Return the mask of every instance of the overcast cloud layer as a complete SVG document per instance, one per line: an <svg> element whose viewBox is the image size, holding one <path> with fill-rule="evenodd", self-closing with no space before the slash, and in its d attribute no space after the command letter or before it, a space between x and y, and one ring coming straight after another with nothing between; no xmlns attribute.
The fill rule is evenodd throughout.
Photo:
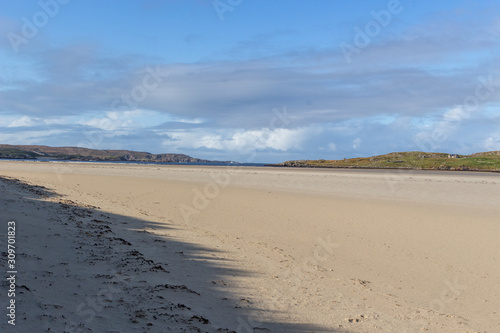
<svg viewBox="0 0 500 333"><path fill-rule="evenodd" d="M196 157L247 162L274 162L292 159L333 159L415 150L467 153L500 149L500 76L499 67L500 5L494 1L483 1L480 7L471 1L445 1L437 5L413 1L359 1L355 9L328 1L315 1L306 6L301 1L242 1L225 11L214 7L212 1L133 1L115 2L42 0L38 3L12 5L8 0L0 2L0 143L87 147L99 149L130 149L160 153L185 153ZM36 27L37 33L28 34L27 20Z"/></svg>

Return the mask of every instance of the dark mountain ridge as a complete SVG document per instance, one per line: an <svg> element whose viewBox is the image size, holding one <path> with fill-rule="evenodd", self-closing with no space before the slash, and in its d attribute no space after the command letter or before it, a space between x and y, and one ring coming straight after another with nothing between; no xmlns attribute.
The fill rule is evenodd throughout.
<svg viewBox="0 0 500 333"><path fill-rule="evenodd" d="M195 163L216 163L221 161L212 161L196 158L183 154L172 154L166 153L158 154L154 154L147 152L143 152L127 150L101 150L77 147L53 147L38 145L14 145L0 144L0 158L9 159L33 159L42 160L51 159L81 161L126 161L149 162Z"/></svg>

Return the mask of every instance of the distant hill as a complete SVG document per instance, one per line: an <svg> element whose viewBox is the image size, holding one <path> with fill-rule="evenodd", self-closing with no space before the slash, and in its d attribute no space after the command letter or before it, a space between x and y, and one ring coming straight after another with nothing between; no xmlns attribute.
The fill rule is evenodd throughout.
<svg viewBox="0 0 500 333"><path fill-rule="evenodd" d="M341 160L305 160L287 161L272 166L299 167L347 168L365 168L410 169L433 170L481 171L500 171L500 151L483 152L470 155L461 155L442 153L417 152L396 152L377 156L345 159Z"/></svg>
<svg viewBox="0 0 500 333"><path fill-rule="evenodd" d="M153 154L146 152L141 152L126 150L100 150L75 147L53 147L34 145L12 145L0 144L0 158L9 159L51 159L81 161L126 161L149 162L173 162L180 163L187 162L196 163L219 162L217 161L210 161L192 157L182 154Z"/></svg>

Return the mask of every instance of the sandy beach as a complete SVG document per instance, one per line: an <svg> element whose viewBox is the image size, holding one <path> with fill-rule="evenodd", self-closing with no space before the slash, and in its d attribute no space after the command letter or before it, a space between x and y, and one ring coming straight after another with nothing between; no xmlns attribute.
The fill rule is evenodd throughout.
<svg viewBox="0 0 500 333"><path fill-rule="evenodd" d="M2 267L7 267L8 221L14 221L16 228L16 265L15 326L8 323L9 317L4 314L0 326L2 332L405 332L497 332L500 325L500 175L492 173L437 172L185 166L0 161L0 190ZM4 278L0 287L2 307L7 315L9 281Z"/></svg>

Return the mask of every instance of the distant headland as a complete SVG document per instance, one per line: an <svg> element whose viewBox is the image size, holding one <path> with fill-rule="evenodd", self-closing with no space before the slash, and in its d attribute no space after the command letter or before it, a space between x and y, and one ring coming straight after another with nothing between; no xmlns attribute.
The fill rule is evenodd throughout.
<svg viewBox="0 0 500 333"><path fill-rule="evenodd" d="M296 160L275 164L269 166L292 167L336 168L360 168L383 169L403 169L426 170L474 171L490 171L500 172L500 151L494 151L477 153L469 155L464 155L444 153L430 153L415 151L413 152L395 152L383 155L368 157L353 158L338 160L326 160L322 159L316 160Z"/></svg>
<svg viewBox="0 0 500 333"><path fill-rule="evenodd" d="M142 152L127 150L101 150L76 147L53 147L37 145L14 145L0 144L0 159L21 159L44 160L81 161L118 161L141 162L185 163L235 163L228 161L213 161L196 158L183 154L154 154L146 152Z"/></svg>

